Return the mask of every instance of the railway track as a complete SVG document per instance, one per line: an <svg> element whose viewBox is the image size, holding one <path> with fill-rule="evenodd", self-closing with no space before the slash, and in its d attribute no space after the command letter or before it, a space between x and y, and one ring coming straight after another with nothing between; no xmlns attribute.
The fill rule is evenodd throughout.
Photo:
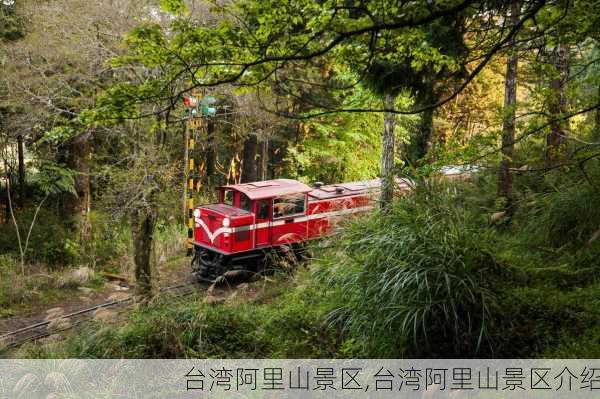
<svg viewBox="0 0 600 399"><path fill-rule="evenodd" d="M93 318L97 311L104 309L118 308L123 309L126 305L134 303L135 299L135 295L131 295L126 298L108 301L94 306L78 310L74 312L46 320L0 335L0 352L16 348L28 342L33 342L71 329ZM190 282L162 288L159 291L159 295L168 294L177 297L182 297L207 288L210 285L206 283Z"/></svg>

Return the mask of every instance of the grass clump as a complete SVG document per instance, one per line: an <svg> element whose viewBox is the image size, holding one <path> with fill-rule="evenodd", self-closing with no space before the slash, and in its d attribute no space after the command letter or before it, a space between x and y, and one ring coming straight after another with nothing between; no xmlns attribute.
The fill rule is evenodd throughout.
<svg viewBox="0 0 600 399"><path fill-rule="evenodd" d="M544 245L549 245L553 247L559 247L569 244L581 245L587 243L600 228L600 190L594 186L577 184L558 188L550 192L534 195L521 211L527 215L528 221L526 226L531 236L536 237L536 241Z"/></svg>
<svg viewBox="0 0 600 399"><path fill-rule="evenodd" d="M496 291L500 280L508 271L497 264L493 253L494 231L481 226L480 218L461 207L447 191L440 189L434 193L418 193L399 202L387 213L380 213L349 224L341 234L328 242L332 246L320 261L322 269L318 274L324 284L335 288L342 304L330 316L331 323L340 327L358 342L362 342L359 355L374 357L405 356L471 356L485 349L497 299Z"/></svg>

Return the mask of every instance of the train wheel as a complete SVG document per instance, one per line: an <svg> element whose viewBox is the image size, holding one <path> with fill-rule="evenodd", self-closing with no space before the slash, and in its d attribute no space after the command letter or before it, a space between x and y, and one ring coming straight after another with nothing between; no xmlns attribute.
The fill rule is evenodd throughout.
<svg viewBox="0 0 600 399"><path fill-rule="evenodd" d="M213 281L226 272L229 264L229 258L221 254L197 247L192 260L192 272L198 279L207 281Z"/></svg>

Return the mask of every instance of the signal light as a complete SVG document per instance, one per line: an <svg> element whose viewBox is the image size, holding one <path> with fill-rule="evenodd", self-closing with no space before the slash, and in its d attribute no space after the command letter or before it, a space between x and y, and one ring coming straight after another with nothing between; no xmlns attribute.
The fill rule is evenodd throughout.
<svg viewBox="0 0 600 399"><path fill-rule="evenodd" d="M202 99L201 104L201 110L203 115L206 116L214 116L216 113L216 108L209 106L216 102L215 98L211 96L206 96Z"/></svg>
<svg viewBox="0 0 600 399"><path fill-rule="evenodd" d="M217 109L210 106L216 102L216 100L214 97L210 96L201 97L201 101L198 97L189 95L183 97L183 102L186 107L192 108L191 112L194 117L201 113L202 116L215 116Z"/></svg>
<svg viewBox="0 0 600 399"><path fill-rule="evenodd" d="M184 105L192 108L197 106L198 104L198 98L197 98L193 96L184 96L183 101Z"/></svg>

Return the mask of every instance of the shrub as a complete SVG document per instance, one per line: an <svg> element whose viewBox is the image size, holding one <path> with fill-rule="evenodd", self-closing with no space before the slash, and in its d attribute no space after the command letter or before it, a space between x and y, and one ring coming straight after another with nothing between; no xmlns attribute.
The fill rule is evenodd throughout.
<svg viewBox="0 0 600 399"><path fill-rule="evenodd" d="M560 347L577 347L582 345L586 342L584 336L599 335L598 327L600 323L600 315L598 311L600 304L599 286L595 284L586 289L559 290L554 287L547 287L543 285L532 287L516 287L507 289L500 298L502 324L495 332L495 336L498 347L498 352L504 357L536 357L542 355L546 356L555 352L561 352ZM597 344L586 349L593 352L598 350ZM577 357L577 353L572 353L567 356L562 352L561 357ZM579 347L579 351L582 356L585 352L585 348Z"/></svg>
<svg viewBox="0 0 600 399"><path fill-rule="evenodd" d="M90 213L91 230L90 239L82 244L83 260L87 263L94 266L103 266L111 260L118 258L129 251L131 242L131 237L128 225L121 220L117 219L106 213L94 211Z"/></svg>
<svg viewBox="0 0 600 399"><path fill-rule="evenodd" d="M456 203L456 197L447 194L447 190L439 189L433 195L429 193L412 195L395 204L388 213L379 213L349 224L343 233L326 243L331 246L320 261L323 269L317 273L322 282L335 288L342 304L330 316L331 324L340 326L348 337L363 343L363 355L371 357L384 356L420 355L426 352L428 356L470 356L482 348L486 342L496 300L495 289L502 273L493 256L494 231L481 226L481 217L465 210Z"/></svg>
<svg viewBox="0 0 600 399"><path fill-rule="evenodd" d="M73 234L56 213L49 209L42 209L32 230L28 249L26 255L27 263L45 263L49 268L54 269L69 265L76 264L79 259L79 251L74 240ZM18 241L13 223L8 223L0 226L0 252L19 256ZM19 224L22 241L26 237L34 213L34 209L27 209L16 215Z"/></svg>
<svg viewBox="0 0 600 399"><path fill-rule="evenodd" d="M521 218L527 218L527 229L530 235L542 244L558 247L568 244L580 245L590 239L593 234L600 229L600 195L597 188L588 184L578 184L570 186L562 186L549 193L537 194L529 201L529 206L523 207Z"/></svg>

